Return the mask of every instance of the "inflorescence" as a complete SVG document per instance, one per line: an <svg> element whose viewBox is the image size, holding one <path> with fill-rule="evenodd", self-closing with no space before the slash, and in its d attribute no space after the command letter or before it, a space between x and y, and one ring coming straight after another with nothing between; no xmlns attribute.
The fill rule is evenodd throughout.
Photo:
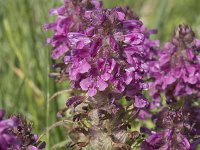
<svg viewBox="0 0 200 150"><path fill-rule="evenodd" d="M9 118L4 118L5 112L4 110L0 110L0 149L3 150L41 150L45 148L45 142L39 141L38 142L38 138L36 134L32 134L32 127L31 123L28 123L25 118L21 115L15 115Z"/></svg>
<svg viewBox="0 0 200 150"><path fill-rule="evenodd" d="M186 25L180 25L176 30L172 41L164 44L164 48L160 48L159 40L151 40L150 36L158 31L147 29L140 19L127 7L104 8L102 2L97 0L64 0L64 6L50 10L50 15L57 15L57 21L43 25L46 30L52 29L54 33L52 37L47 39L47 44L50 44L53 48L51 56L55 63L52 67L57 73L51 73L49 77L54 77L59 81L69 80L74 95L66 101L67 109L73 110L73 121L79 123L69 131L74 134L72 140L68 147L76 147L80 149L83 147L91 147L94 149L102 148L129 149L136 147L141 143L141 150L165 149L170 150L182 149L185 150L195 149L199 143L200 125L200 107L197 105L200 94L200 41L196 38L194 33L190 27ZM150 117L155 123L155 129L149 129L145 127L141 127L141 133L132 129L131 125L138 119L144 120ZM152 101L147 100L142 92L149 89ZM161 99L161 92L166 98L166 104L164 107ZM147 134L149 136L144 140L143 134ZM158 108L157 114L151 109Z"/></svg>

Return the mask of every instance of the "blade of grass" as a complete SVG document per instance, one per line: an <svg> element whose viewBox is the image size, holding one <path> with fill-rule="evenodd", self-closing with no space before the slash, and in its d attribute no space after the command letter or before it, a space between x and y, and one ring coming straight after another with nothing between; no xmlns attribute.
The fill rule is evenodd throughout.
<svg viewBox="0 0 200 150"><path fill-rule="evenodd" d="M154 23L155 27L160 28L161 28L162 24L163 26L164 16L166 15L166 11L168 7L168 0L161 0L163 1L159 1L159 7L158 7Z"/></svg>

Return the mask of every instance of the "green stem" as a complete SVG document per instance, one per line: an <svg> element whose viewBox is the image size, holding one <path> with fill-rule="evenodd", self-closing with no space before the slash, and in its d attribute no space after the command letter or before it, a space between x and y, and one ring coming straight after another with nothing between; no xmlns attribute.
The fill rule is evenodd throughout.
<svg viewBox="0 0 200 150"><path fill-rule="evenodd" d="M49 101L50 93L49 89L50 91L49 86L50 85L49 81L50 83L49 79L48 74L50 70L49 71L50 65L49 67L50 61L50 59L47 59L47 73L46 84L47 82L46 86L47 84L46 89L46 128L50 127L49 126L49 120L50 106ZM50 141L49 130L47 130L46 137L46 149L49 150L50 148ZM47 52L47 58L49 58L49 49Z"/></svg>
<svg viewBox="0 0 200 150"><path fill-rule="evenodd" d="M47 133L48 135L50 131L55 128L59 126L61 126L67 123L75 124L75 122L68 120L64 119L66 120L62 120L53 124L50 126L48 126L45 130L40 136L37 141L40 141L43 136L46 135L47 138Z"/></svg>

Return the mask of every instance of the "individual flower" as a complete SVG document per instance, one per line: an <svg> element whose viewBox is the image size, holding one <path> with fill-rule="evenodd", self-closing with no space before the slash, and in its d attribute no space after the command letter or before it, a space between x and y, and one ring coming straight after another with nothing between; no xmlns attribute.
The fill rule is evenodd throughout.
<svg viewBox="0 0 200 150"><path fill-rule="evenodd" d="M150 37L152 35L157 34L158 31L155 29L150 29L152 30L146 28L143 24L142 29L142 31L144 34L145 35L144 48L146 52L146 60L149 64L150 68L151 66L151 62L158 59L158 54L160 50L159 49L160 45L160 41L158 40L151 40Z"/></svg>
<svg viewBox="0 0 200 150"><path fill-rule="evenodd" d="M200 92L200 80L199 76L200 72L200 58L199 53L200 47L199 40L195 38L194 33L190 27L186 25L180 25L175 32L173 39L170 43L165 44L163 49L159 53L159 59L156 61L154 63L150 69L152 77L154 80L151 87L151 94L155 99L158 98L161 92L165 92L168 103L176 101L182 97L188 96L199 97L200 95L199 90Z"/></svg>

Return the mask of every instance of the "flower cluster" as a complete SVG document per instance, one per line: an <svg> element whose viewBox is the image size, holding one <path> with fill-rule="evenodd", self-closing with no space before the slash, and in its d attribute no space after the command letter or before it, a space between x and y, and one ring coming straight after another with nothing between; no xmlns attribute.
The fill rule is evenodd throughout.
<svg viewBox="0 0 200 150"><path fill-rule="evenodd" d="M200 131L200 117L199 119L200 111L200 107L196 106L192 106L191 102L186 102L182 107L178 108L174 108L166 107L164 108L155 116L156 128L159 132L150 132L150 136L142 143L141 148L142 150L165 149L181 149L186 150L195 149L198 144L200 144L200 137L199 139Z"/></svg>
<svg viewBox="0 0 200 150"><path fill-rule="evenodd" d="M4 119L5 112L4 110L0 110L0 149L5 150L10 149L14 149L18 146L19 142L15 136L9 132L9 129L17 126L18 122L18 119L15 117L10 118L8 119Z"/></svg>
<svg viewBox="0 0 200 150"><path fill-rule="evenodd" d="M19 141L20 141L19 146L19 148L17 149L24 150L28 150L26 149L35 150L40 150L44 149L46 144L44 144L46 143L38 140L38 136L37 134L33 134L31 133L32 131L32 123L28 123L24 116L20 115L19 115L14 116L18 119L18 123L17 126L16 126L10 130L11 133L16 136Z"/></svg>
<svg viewBox="0 0 200 150"><path fill-rule="evenodd" d="M175 32L173 39L171 43L166 43L163 50L158 52L158 60L151 61L152 67L150 70L150 76L155 80L152 82L151 93L153 96L154 100L158 98L163 91L166 97L167 107L163 107L157 114L153 115L153 118L156 124L155 130L156 132L148 130L141 130L150 135L141 145L141 150L166 149L176 149L191 150L196 149L198 144L200 144L200 138L199 140L200 132L200 107L193 104L198 103L198 99L200 95L200 80L199 76L200 70L200 57L199 53L200 47L200 41L196 39L194 34L192 30L189 26L184 25L180 25Z"/></svg>
<svg viewBox="0 0 200 150"><path fill-rule="evenodd" d="M45 25L45 29L52 29L55 31L53 37L46 41L53 46L52 59L62 59L61 63L55 65L54 67L60 67L61 69L59 76L62 79L68 77L71 82L73 87L87 92L88 96L95 96L98 92L108 90L115 93L124 93L123 95L134 97L136 94L140 93L144 85L142 81L143 74L148 70L148 66L144 63L146 55L144 48L144 42L145 36L142 30L142 22L135 17L130 19L131 15L129 9L120 7L109 9L104 9L99 1L94 0L90 1L86 0L74 1L73 2L65 1L63 6L50 11L51 14L57 14L58 18L56 22Z"/></svg>
<svg viewBox="0 0 200 150"><path fill-rule="evenodd" d="M180 25L175 32L173 39L171 43L166 43L163 48L161 52L159 52L158 56L159 60L155 61L151 68L151 74L153 79L154 77L154 82L152 83L151 92L152 95L155 99L158 98L161 92L166 92L167 102L176 102L178 97L190 96L199 97L200 95L199 91L200 89L200 57L199 53L200 49L200 40L196 39L194 33L189 26L184 25Z"/></svg>
<svg viewBox="0 0 200 150"><path fill-rule="evenodd" d="M157 30L155 29L150 29L152 30L147 29L143 24L142 29L142 31L145 36L144 45L144 49L146 53L146 63L148 63L151 68L151 62L157 60L159 50L160 42L159 40L151 40L150 37L151 35L156 34L157 34Z"/></svg>
<svg viewBox="0 0 200 150"><path fill-rule="evenodd" d="M71 131L78 133L80 137L70 146L78 145L78 147L84 147L88 145L93 146L103 140L101 145L129 149L136 140L136 137L140 136L138 132L131 132L127 130L131 123L136 118L142 109L145 109L150 104L142 94L142 90L148 88L143 79L144 75L148 72L148 61L156 59L152 56L160 42L150 40L150 35L156 32L153 30L147 30L135 14L128 7L124 8L118 7L109 9L105 9L100 1L96 0L72 0L74 1L65 0L63 6L51 10L49 14L58 16L57 20L44 26L46 30L53 29L54 33L53 37L47 39L47 43L53 47L52 56L56 63L52 68L59 69L60 73L53 73L49 76L55 76L61 81L67 79L70 81L72 88L82 91L81 94L74 90L75 96L70 97L66 103L67 107L73 109L73 121L77 121L85 124L84 120L88 121L90 125L78 126ZM125 98L128 104L125 106L118 101ZM88 138L81 138L80 134Z"/></svg>
<svg viewBox="0 0 200 150"><path fill-rule="evenodd" d="M36 134L31 134L32 126L26 122L25 118L24 117L20 115L16 116L13 116L7 119L4 119L5 112L4 110L0 110L0 149L3 150L43 150L41 149L45 148L45 143L40 141L39 142Z"/></svg>

